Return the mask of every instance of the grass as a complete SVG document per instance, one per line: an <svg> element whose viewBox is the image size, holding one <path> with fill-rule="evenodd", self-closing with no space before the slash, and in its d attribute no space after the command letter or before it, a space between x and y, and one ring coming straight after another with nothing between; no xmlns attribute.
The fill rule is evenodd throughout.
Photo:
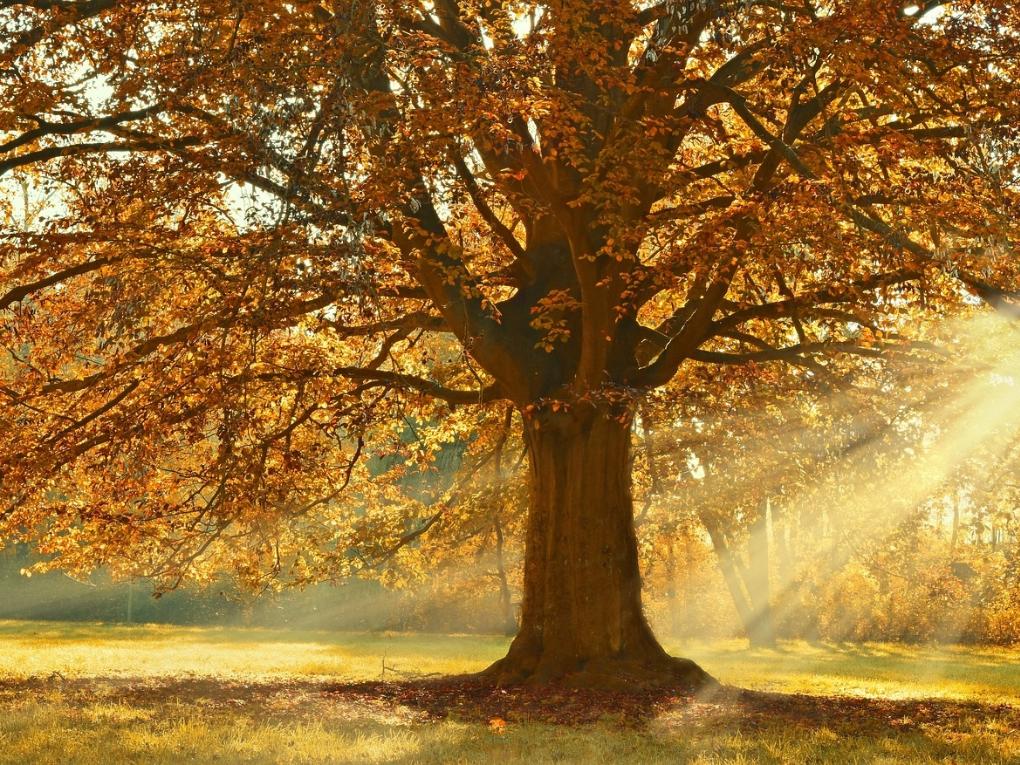
<svg viewBox="0 0 1020 765"><path fill-rule="evenodd" d="M493 636L442 636L396 633L340 633L247 629L200 628L159 625L132 626L91 623L27 622L0 621L0 677L20 678L57 672L67 677L117 677L214 676L232 679L278 680L296 678L354 681L379 678L384 657L388 668L423 673L455 674L478 670L500 657L506 651L507 639Z"/></svg>
<svg viewBox="0 0 1020 765"><path fill-rule="evenodd" d="M1020 710L996 705L1020 703L1020 652L1010 650L787 643L777 650L745 650L736 642L671 645L673 652L693 657L724 682L773 693L887 699L931 699L925 703L843 706L837 699L817 707L786 695L748 713L722 702L662 703L640 722L612 712L596 724L555 725L507 716L509 723L459 713L440 720L415 707L365 692L323 693L328 684L379 680L383 664L400 672L456 674L480 669L503 653L507 640L498 637L365 634L0 621L0 763L351 763L680 762L703 763L1020 763Z"/></svg>
<svg viewBox="0 0 1020 765"><path fill-rule="evenodd" d="M989 647L948 646L912 646L897 644L810 644L803 641L788 641L776 650L748 650L741 641L725 641L717 644L698 643L667 645L674 654L693 657L723 682L764 691L821 695L845 695L890 699L931 698L976 701L990 703L1020 703L1020 650Z"/></svg>

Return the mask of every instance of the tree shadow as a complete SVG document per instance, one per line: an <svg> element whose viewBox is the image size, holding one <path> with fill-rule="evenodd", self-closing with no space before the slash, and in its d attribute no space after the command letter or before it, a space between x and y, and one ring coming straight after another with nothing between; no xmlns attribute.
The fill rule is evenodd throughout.
<svg viewBox="0 0 1020 765"><path fill-rule="evenodd" d="M974 719L999 720L1009 729L1020 730L1020 706L939 699L891 699L851 696L829 696L752 691L726 685L693 694L667 689L656 689L614 692L552 687L493 687L468 677L408 682L367 682L326 685L321 691L332 700L372 697L393 705L417 711L429 719L453 718L467 722L515 721L560 725L583 725L607 721L627 727L643 728L654 722L671 721L676 724L724 721L740 729L773 727L784 722L802 728L816 728L891 731L917 730L933 725L952 728L956 724L970 724Z"/></svg>
<svg viewBox="0 0 1020 765"><path fill-rule="evenodd" d="M725 686L693 694L667 689L607 691L558 687L495 687L471 676L416 680L337 683L310 680L228 679L217 677L66 677L57 674L0 680L0 703L6 698L41 697L56 690L65 703L87 705L100 699L138 707L156 707L170 702L276 716L316 716L326 710L346 718L382 719L423 722L448 719L491 726L524 722L558 726L573 726L606 723L624 728L640 729L711 724L746 731L784 726L803 731L823 729L881 735L939 728L946 731L973 729L975 720L999 725L1004 730L1020 731L1020 706L940 699L896 699L761 692Z"/></svg>
<svg viewBox="0 0 1020 765"><path fill-rule="evenodd" d="M57 671L49 675L0 679L0 700L15 698L52 698L56 693L62 702L71 705L86 706L100 700L144 708L150 708L169 703L180 703L207 708L229 708L296 709L295 701L299 702L319 699L325 687L322 682L285 679L239 679L210 676L147 676L143 677L109 676L66 677Z"/></svg>

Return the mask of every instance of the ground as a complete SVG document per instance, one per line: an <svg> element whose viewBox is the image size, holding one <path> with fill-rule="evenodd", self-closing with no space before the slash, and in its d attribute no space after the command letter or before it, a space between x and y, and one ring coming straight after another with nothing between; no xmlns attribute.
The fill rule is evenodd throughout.
<svg viewBox="0 0 1020 765"><path fill-rule="evenodd" d="M494 691L442 678L483 668L507 649L504 637L332 633L0 621L0 763L490 763L678 763L1020 763L1020 650L785 643L777 650L745 650L739 642L668 644L672 652L695 659L729 687L711 698L692 699L662 694L598 696L576 692L548 694L512 689Z"/></svg>

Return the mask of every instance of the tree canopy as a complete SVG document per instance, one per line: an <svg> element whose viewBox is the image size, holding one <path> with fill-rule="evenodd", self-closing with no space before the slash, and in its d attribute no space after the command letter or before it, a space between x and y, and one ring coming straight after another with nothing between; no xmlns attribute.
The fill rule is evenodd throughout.
<svg viewBox="0 0 1020 765"><path fill-rule="evenodd" d="M424 466L446 444L476 438L480 410L498 424L508 403L522 413L532 468L531 551L568 538L581 559L634 579L629 487L611 477L600 492L625 514L570 531L558 508L592 502L562 487L610 461L626 472L633 403L662 385L681 398L726 382L718 369L741 364L750 376L781 363L805 385L838 386L840 358L918 358L934 352L911 333L917 316L983 303L1008 313L1014 310L1020 149L1020 7L1005 0L901 3L888 0L772 0L346 1L3 0L0 6L0 181L9 192L0 211L0 339L6 352L0 399L0 536L33 539L60 564L73 568L114 561L170 582L225 566L253 583L308 568L324 576L371 540L383 554L428 532L445 497L432 497L409 516L404 488L374 478L367 458L391 450L410 426ZM526 604L540 602L574 573L526 573ZM618 449L610 430L614 421L626 432ZM628 583L618 601L637 598Z"/></svg>

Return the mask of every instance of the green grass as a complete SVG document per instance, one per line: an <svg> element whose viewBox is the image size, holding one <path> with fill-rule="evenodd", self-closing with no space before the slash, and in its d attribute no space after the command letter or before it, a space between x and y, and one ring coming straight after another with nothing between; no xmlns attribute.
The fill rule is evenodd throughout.
<svg viewBox="0 0 1020 765"><path fill-rule="evenodd" d="M785 643L777 650L745 650L736 642L669 645L675 653L692 657L726 683L779 693L895 699L933 698L918 720L898 720L906 705L873 720L842 719L838 712L817 717L762 713L751 719L721 702L666 705L638 724L615 716L593 725L569 726L511 720L504 728L455 717L436 721L418 710L370 697L323 695L322 683L378 680L383 664L404 672L456 674L480 669L503 653L507 640L498 637L366 634L0 621L0 763L344 763L684 762L701 763L1020 763L1020 713L986 705L1020 703L1020 652L996 649Z"/></svg>
<svg viewBox="0 0 1020 765"><path fill-rule="evenodd" d="M826 695L845 695L892 699L931 698L979 701L989 703L1020 703L1020 650L988 647L940 646L912 646L896 644L811 644L801 641L784 642L778 650L748 650L741 641L726 641L719 643L666 644L673 653L694 658L723 682L764 691Z"/></svg>
<svg viewBox="0 0 1020 765"><path fill-rule="evenodd" d="M0 621L0 677L23 677L58 672L67 677L145 677L213 675L233 679L277 680L291 678L354 681L379 678L384 657L388 667L423 673L457 674L481 669L504 654L508 642L504 637L308 632L249 629L197 628L156 625L131 626L87 623L27 622Z"/></svg>

